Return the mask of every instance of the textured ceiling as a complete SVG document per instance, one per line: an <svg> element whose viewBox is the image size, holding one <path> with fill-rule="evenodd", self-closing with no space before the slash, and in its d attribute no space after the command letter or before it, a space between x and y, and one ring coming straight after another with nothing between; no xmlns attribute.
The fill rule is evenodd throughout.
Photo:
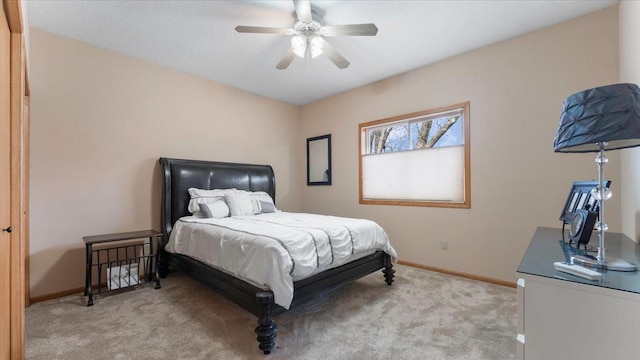
<svg viewBox="0 0 640 360"><path fill-rule="evenodd" d="M617 0L563 1L559 0L481 1L382 1L310 1L326 25L374 22L380 30L376 37L333 37L329 39L334 48L352 63L348 68L340 70L323 55L308 62L297 57L286 71L274 68L290 46L289 36L264 34L240 34L233 29L238 25L291 27L295 21L293 2L289 0L273 1L95 1L91 0L53 1L28 0L29 22L31 26L242 89L293 104L302 105L429 64L465 52L545 27L616 4Z"/></svg>

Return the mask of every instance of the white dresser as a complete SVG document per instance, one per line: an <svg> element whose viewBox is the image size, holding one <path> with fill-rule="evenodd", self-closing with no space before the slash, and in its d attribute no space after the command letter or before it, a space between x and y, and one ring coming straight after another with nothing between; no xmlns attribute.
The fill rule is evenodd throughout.
<svg viewBox="0 0 640 360"><path fill-rule="evenodd" d="M602 279L593 281L555 270L553 263L557 261L566 261L567 254L575 249L562 242L561 229L538 227L518 269L518 290L517 358L529 360L591 359L595 360L614 359L640 359L640 272L630 272L601 271L603 275ZM640 265L640 246L620 233L607 233L605 238L606 256L622 258ZM590 243L597 247L597 234L593 235Z"/></svg>

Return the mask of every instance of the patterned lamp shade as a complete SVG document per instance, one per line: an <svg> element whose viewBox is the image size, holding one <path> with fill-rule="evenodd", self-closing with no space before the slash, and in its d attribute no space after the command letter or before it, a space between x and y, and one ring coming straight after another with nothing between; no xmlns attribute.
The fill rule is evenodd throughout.
<svg viewBox="0 0 640 360"><path fill-rule="evenodd" d="M635 84L624 83L598 87L582 91L569 96L564 101L558 131L554 141L554 152L600 152L600 143L607 143L606 149L609 150L640 146L640 88Z"/></svg>

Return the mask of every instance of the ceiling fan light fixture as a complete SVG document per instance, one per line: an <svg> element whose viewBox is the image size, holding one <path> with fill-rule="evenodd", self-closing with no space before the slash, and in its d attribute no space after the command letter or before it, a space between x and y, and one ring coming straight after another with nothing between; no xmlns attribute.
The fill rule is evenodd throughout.
<svg viewBox="0 0 640 360"><path fill-rule="evenodd" d="M276 66L278 70L287 69L296 56L307 60L307 65L311 59L323 54L340 69L346 69L350 63L327 41L322 37L347 36L376 36L378 31L377 25L371 23L336 25L323 26L317 12L311 8L310 0L293 0L295 11L296 21L292 27L236 26L235 30L240 33L277 34L291 36L291 45L284 56Z"/></svg>
<svg viewBox="0 0 640 360"><path fill-rule="evenodd" d="M306 56L307 50L310 50L310 54L311 58L315 58L323 53L323 49L324 41L321 37L313 36L298 35L291 38L291 45L295 54L299 57L304 59Z"/></svg>
<svg viewBox="0 0 640 360"><path fill-rule="evenodd" d="M291 47L293 47L293 53L302 59L306 58L307 50L310 50L311 54L310 54L312 59L322 54L322 48L324 45L324 41L321 37L317 36L311 36L299 35L291 38Z"/></svg>
<svg viewBox="0 0 640 360"><path fill-rule="evenodd" d="M309 41L310 43L311 53L311 57L314 58L322 54L323 53L323 49L324 41L321 37L315 36Z"/></svg>
<svg viewBox="0 0 640 360"><path fill-rule="evenodd" d="M307 38L303 35L300 35L292 37L291 41L291 45L295 54L299 57L304 59L306 51L307 45Z"/></svg>

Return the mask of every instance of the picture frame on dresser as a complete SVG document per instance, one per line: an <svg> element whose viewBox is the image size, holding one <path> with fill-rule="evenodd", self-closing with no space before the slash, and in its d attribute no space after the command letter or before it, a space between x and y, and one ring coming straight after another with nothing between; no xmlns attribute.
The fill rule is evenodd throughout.
<svg viewBox="0 0 640 360"><path fill-rule="evenodd" d="M592 180L590 181L574 181L571 187L563 208L559 218L565 224L571 224L577 210L587 210L598 213L599 209L599 201L592 197L591 190L597 188L598 184L598 181ZM605 183L606 188L610 188L611 184L611 180L607 180Z"/></svg>

